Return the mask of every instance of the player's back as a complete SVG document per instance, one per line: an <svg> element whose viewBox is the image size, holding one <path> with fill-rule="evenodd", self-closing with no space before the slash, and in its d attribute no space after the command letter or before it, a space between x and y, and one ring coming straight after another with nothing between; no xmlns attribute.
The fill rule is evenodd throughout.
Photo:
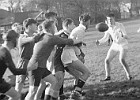
<svg viewBox="0 0 140 100"><path fill-rule="evenodd" d="M5 47L1 46L0 47L0 83L2 80L2 78L7 68L7 66L5 62L6 59L7 61L6 56L6 52L8 52L8 51Z"/></svg>

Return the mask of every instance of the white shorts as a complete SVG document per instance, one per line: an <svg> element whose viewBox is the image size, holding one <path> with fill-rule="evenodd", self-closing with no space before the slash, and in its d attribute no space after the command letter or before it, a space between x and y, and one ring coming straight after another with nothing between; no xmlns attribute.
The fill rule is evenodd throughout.
<svg viewBox="0 0 140 100"><path fill-rule="evenodd" d="M67 64L72 63L72 61L74 61L78 60L78 59L73 48L65 49L64 47L61 57L61 59L64 65Z"/></svg>
<svg viewBox="0 0 140 100"><path fill-rule="evenodd" d="M128 44L122 44L112 43L111 47L110 48L110 49L115 51L119 51L123 49L128 49Z"/></svg>

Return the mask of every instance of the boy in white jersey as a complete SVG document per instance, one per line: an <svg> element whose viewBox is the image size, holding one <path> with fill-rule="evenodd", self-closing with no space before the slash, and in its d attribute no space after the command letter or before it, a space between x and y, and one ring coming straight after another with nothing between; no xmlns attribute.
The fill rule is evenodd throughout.
<svg viewBox="0 0 140 100"><path fill-rule="evenodd" d="M109 28L105 33L104 37L101 39L96 41L97 46L98 45L107 41L109 37L110 34L113 40L113 42L108 52L105 60L105 64L106 78L103 80L101 81L109 81L111 79L110 74L110 63L112 60L117 54L119 51L119 60L125 71L127 76L128 80L131 80L132 78L130 74L130 71L128 66L125 60L126 55L128 47L128 43L127 38L128 38L124 27L123 24L116 22L115 23L115 18L114 14L110 13L112 14L110 14L107 16L107 20Z"/></svg>
<svg viewBox="0 0 140 100"><path fill-rule="evenodd" d="M79 97L83 94L82 89L86 81L90 75L90 71L87 68L77 57L81 53L80 49L76 46L65 46L63 50L63 52L61 56L61 59L64 65L70 74L71 74L76 78L76 82L74 87L74 91L71 95L70 98L72 98L77 99L74 97ZM72 30L71 34L70 34L69 38L73 39L75 41L79 42L83 42L85 35L85 31L88 27L90 23L90 16L88 14L84 14L80 16L80 21L79 19L80 23L79 26L78 26Z"/></svg>

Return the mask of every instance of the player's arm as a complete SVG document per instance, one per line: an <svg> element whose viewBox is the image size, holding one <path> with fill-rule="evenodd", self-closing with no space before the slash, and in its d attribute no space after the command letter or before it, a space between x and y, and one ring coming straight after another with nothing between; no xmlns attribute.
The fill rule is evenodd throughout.
<svg viewBox="0 0 140 100"><path fill-rule="evenodd" d="M31 43L29 42L34 42L34 41L33 37L26 37L26 36L21 34L19 38L19 43L24 44Z"/></svg>
<svg viewBox="0 0 140 100"><path fill-rule="evenodd" d="M123 24L120 24L122 33L122 37L126 38L127 40L128 38L125 28Z"/></svg>
<svg viewBox="0 0 140 100"><path fill-rule="evenodd" d="M109 32L106 31L103 37L104 38L100 38L102 39L96 41L97 46L98 45L104 43L108 40L110 35Z"/></svg>
<svg viewBox="0 0 140 100"><path fill-rule="evenodd" d="M75 42L71 39L67 39L56 36L53 36L52 40L53 38L52 42L53 40L53 45L63 44L68 45L73 45L74 43Z"/></svg>
<svg viewBox="0 0 140 100"><path fill-rule="evenodd" d="M14 75L21 75L21 74L25 75L27 71L26 69L16 69L15 65L12 59L10 52L6 49L5 50L5 59L4 59L6 64L10 70Z"/></svg>
<svg viewBox="0 0 140 100"><path fill-rule="evenodd" d="M24 44L30 43L31 42L35 42L35 43L39 41L45 34L43 33L41 34L36 34L32 37L26 37L25 35L21 35L19 38L19 43Z"/></svg>

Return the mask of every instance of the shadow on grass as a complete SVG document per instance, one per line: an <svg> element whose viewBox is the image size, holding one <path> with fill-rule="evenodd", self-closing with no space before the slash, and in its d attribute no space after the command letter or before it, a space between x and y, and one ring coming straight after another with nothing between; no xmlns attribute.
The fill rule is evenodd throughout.
<svg viewBox="0 0 140 100"><path fill-rule="evenodd" d="M101 84L89 85L84 87L84 91L86 92L86 95L84 99L81 100L140 100L140 80L132 80L134 81L130 81L114 82L102 82ZM72 90L72 86L68 87L67 86L64 90L68 92Z"/></svg>

